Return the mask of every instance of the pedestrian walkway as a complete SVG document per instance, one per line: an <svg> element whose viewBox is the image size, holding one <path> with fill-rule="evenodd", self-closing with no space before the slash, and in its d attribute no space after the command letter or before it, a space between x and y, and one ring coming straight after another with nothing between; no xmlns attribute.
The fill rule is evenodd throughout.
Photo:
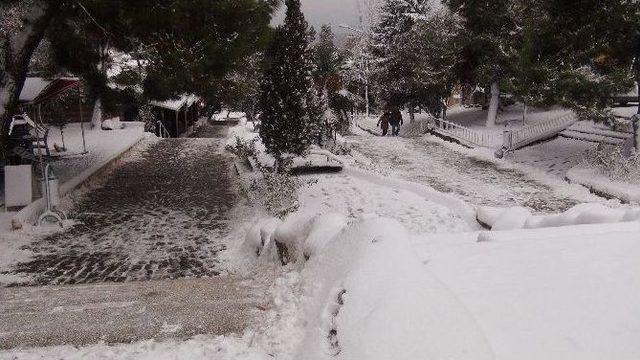
<svg viewBox="0 0 640 360"><path fill-rule="evenodd" d="M513 206L524 206L535 212L557 212L566 210L580 202L567 195L559 194L549 187L537 182L518 171L499 168L493 163L470 157L424 138L384 138L366 134L351 138L354 150L368 158L375 168L375 170L410 181L418 182L432 187L439 191L452 194L474 205L498 206L502 207Z"/></svg>
<svg viewBox="0 0 640 360"><path fill-rule="evenodd" d="M100 342L113 343L125 343L151 339L158 341L171 338L186 338L201 334L226 334L242 332L253 318L263 295L256 283L239 278L222 276L208 279L188 279L156 281L65 286L19 287L0 290L0 349L22 348L64 345L81 346Z"/></svg>
<svg viewBox="0 0 640 360"><path fill-rule="evenodd" d="M156 140L145 149L132 152L104 183L81 197L67 213L78 223L66 231L33 242L26 247L35 254L31 259L17 264L9 269L0 269L0 273L23 276L29 279L29 285L76 284L171 279L187 277L215 276L225 272L224 264L220 263L219 254L228 247L222 239L229 233L233 210L239 198L231 170L231 160L223 150L226 128L206 125L193 136L207 136L203 138Z"/></svg>

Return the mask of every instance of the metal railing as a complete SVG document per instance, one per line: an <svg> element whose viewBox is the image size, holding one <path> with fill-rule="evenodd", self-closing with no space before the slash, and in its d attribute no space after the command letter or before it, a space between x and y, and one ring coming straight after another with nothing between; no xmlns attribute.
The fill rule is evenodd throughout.
<svg viewBox="0 0 640 360"><path fill-rule="evenodd" d="M170 138L171 136L170 134L162 122L163 121L157 121L156 126L156 135L161 138Z"/></svg>
<svg viewBox="0 0 640 360"><path fill-rule="evenodd" d="M435 130L443 134L458 140L463 144L474 147L483 147L494 148L496 145L496 135L492 133L477 131L443 119L434 119Z"/></svg>
<svg viewBox="0 0 640 360"><path fill-rule="evenodd" d="M526 127L518 130L512 131L510 144L503 144L510 150L515 150L540 140L548 138L566 129L578 121L575 115L571 111L563 116L545 121L535 125Z"/></svg>

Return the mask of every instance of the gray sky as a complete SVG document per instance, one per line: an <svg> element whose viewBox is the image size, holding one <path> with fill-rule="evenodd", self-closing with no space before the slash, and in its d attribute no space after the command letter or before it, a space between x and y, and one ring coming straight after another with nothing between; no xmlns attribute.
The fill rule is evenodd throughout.
<svg viewBox="0 0 640 360"><path fill-rule="evenodd" d="M343 23L354 26L358 24L357 0L301 0L304 12L308 22L318 30L322 24L328 24L332 25L333 29L336 34L344 33L344 30L340 29L337 25ZM274 23L278 24L282 21L284 14L284 5L282 5L280 10L274 19Z"/></svg>

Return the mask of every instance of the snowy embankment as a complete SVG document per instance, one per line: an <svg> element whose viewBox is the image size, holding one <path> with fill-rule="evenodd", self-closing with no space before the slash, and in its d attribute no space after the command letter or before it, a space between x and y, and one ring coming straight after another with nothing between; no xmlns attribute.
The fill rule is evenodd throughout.
<svg viewBox="0 0 640 360"><path fill-rule="evenodd" d="M497 359L640 359L640 306L640 280L637 260L640 256L640 222L612 224L584 225L556 228L492 232L489 241L477 242L478 233L427 235L414 238L414 248L424 265L424 270L433 274L449 289L471 314L486 337Z"/></svg>
<svg viewBox="0 0 640 360"><path fill-rule="evenodd" d="M461 359L491 359L492 354L482 333L470 315L451 293L434 277L425 271L412 249L407 230L397 221L373 216L350 220L340 214L294 214L282 222L267 220L248 234L246 241L254 245L265 244L260 251L261 257L271 260L277 256L276 245L287 254L289 260L301 266L300 275L303 293L298 317L305 320L297 326L295 339L288 339L296 351L283 358L300 359L436 359L440 358Z"/></svg>
<svg viewBox="0 0 640 360"><path fill-rule="evenodd" d="M577 166L571 169L567 172L566 177L570 182L584 186L588 188L593 192L606 197L615 198L619 199L624 202L640 204L640 184L634 184L611 180L607 176L603 175L596 169Z"/></svg>
<svg viewBox="0 0 640 360"><path fill-rule="evenodd" d="M375 217L365 217L350 221L336 214L315 215L296 214L281 222L266 221L265 226L247 239L258 247L265 242L261 255L265 260L277 258L276 242L285 247L291 261L296 261L303 292L294 331L304 334L304 339L286 359L412 359L421 358L480 359L485 358L508 359L600 359L605 358L632 359L640 355L636 334L640 331L640 288L636 260L640 255L640 222L576 225L560 228L526 229L507 231L409 235L404 227L394 220ZM623 213L640 215L639 209ZM588 220L589 210L581 213Z"/></svg>
<svg viewBox="0 0 640 360"><path fill-rule="evenodd" d="M617 208L611 208L598 203L587 203L577 205L570 209L559 214L533 215L530 210L522 207L501 208L491 207L479 207L476 215L479 222L490 228L494 231L524 229L531 229L557 227L588 224L597 224L640 221L640 208L625 207Z"/></svg>

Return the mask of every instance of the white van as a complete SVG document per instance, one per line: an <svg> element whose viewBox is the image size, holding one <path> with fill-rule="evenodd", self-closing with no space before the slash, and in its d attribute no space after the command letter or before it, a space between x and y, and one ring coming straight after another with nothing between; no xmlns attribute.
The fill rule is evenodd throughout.
<svg viewBox="0 0 640 360"><path fill-rule="evenodd" d="M638 100L639 92L639 88L638 83L635 83L633 89L629 92L625 94L620 94L613 97L615 103L617 103L623 106L630 102L637 102Z"/></svg>

